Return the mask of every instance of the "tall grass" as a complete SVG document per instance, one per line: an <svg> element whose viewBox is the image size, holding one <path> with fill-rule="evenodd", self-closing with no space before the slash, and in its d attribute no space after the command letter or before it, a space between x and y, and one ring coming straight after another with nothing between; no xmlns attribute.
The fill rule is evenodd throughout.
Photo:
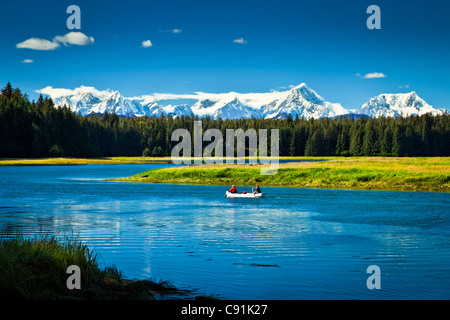
<svg viewBox="0 0 450 320"><path fill-rule="evenodd" d="M148 280L134 281L124 279L121 272L114 266L101 268L98 261L98 255L89 249L87 245L82 243L75 238L66 237L63 241L57 239L55 235L44 235L29 237L20 234L12 237L5 235L0 235L0 299L23 299L44 300L67 299L153 299L155 291L179 292L165 282L155 282ZM77 265L81 271L81 289L68 290L66 283L69 276L66 272L69 265Z"/></svg>

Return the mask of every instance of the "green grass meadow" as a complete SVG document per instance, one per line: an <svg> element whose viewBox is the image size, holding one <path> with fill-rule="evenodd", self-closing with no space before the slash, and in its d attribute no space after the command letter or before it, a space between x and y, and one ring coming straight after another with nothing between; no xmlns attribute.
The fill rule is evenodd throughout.
<svg viewBox="0 0 450 320"><path fill-rule="evenodd" d="M272 175L261 175L261 169L264 165L234 164L221 164L188 166L151 170L126 178L114 179L120 181L156 183L223 185L251 186L257 184L264 186L322 188L409 191L423 191L450 192L450 158L322 158L321 162L299 162L280 164L277 173Z"/></svg>

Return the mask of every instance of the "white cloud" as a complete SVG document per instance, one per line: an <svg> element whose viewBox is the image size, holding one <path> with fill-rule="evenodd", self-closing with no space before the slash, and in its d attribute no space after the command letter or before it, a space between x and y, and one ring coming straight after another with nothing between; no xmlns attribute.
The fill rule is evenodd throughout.
<svg viewBox="0 0 450 320"><path fill-rule="evenodd" d="M410 87L411 86L407 84L405 85L400 85L399 88L402 89L409 89Z"/></svg>
<svg viewBox="0 0 450 320"><path fill-rule="evenodd" d="M175 29L163 30L159 30L159 32L170 33L177 34L182 32L182 30L177 28L173 28Z"/></svg>
<svg viewBox="0 0 450 320"><path fill-rule="evenodd" d="M145 48L152 47L153 45L151 41L149 40L145 40L147 41L142 41L141 46L141 47Z"/></svg>
<svg viewBox="0 0 450 320"><path fill-rule="evenodd" d="M356 73L357 76L363 79L370 79L379 78L383 78L388 77L384 74L379 72L374 72L372 73L368 73L362 76L358 73Z"/></svg>
<svg viewBox="0 0 450 320"><path fill-rule="evenodd" d="M93 37L89 37L84 34L80 32L70 32L63 36L58 36L54 37L53 41L62 43L66 46L71 45L81 45L79 46L89 45L94 43L94 39Z"/></svg>
<svg viewBox="0 0 450 320"><path fill-rule="evenodd" d="M35 61L31 59L25 59L20 62L22 63L28 63L26 64L32 63Z"/></svg>
<svg viewBox="0 0 450 320"><path fill-rule="evenodd" d="M280 86L274 89L270 89L271 92L278 92L280 90L284 90L282 91L288 90L295 87L294 85L290 85L286 86Z"/></svg>
<svg viewBox="0 0 450 320"><path fill-rule="evenodd" d="M249 42L243 38L238 38L240 39L234 39L233 42L235 43L242 44L246 44Z"/></svg>
<svg viewBox="0 0 450 320"><path fill-rule="evenodd" d="M87 93L91 93L99 97L105 98L113 93L113 91L109 89L105 90L97 90L95 87L82 85L72 90L71 89L59 88L53 88L52 86L48 86L44 88L34 91L41 94L47 95L54 99L64 96L69 96L79 94Z"/></svg>
<svg viewBox="0 0 450 320"><path fill-rule="evenodd" d="M54 50L60 47L58 43L50 41L45 39L35 38L30 38L20 43L16 44L16 48L23 48L35 50Z"/></svg>
<svg viewBox="0 0 450 320"><path fill-rule="evenodd" d="M35 50L54 50L60 47L60 42L66 46L71 45L78 45L82 46L92 44L94 43L94 37L89 37L84 34L80 32L70 32L63 36L55 36L52 41L44 39L38 38L31 38L24 41L16 45L17 48L23 48Z"/></svg>
<svg viewBox="0 0 450 320"><path fill-rule="evenodd" d="M59 88L53 88L52 86L48 86L44 88L39 90L36 90L37 93L48 95L53 98L56 98L64 96L69 96L73 94L74 92L74 90Z"/></svg>

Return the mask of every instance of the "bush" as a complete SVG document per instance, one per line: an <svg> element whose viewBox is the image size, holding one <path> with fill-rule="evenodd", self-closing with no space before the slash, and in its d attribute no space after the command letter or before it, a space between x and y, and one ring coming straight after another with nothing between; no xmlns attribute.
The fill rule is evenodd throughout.
<svg viewBox="0 0 450 320"><path fill-rule="evenodd" d="M152 154L150 149L146 147L143 151L142 154L143 157L150 157Z"/></svg>
<svg viewBox="0 0 450 320"><path fill-rule="evenodd" d="M64 151L62 147L60 145L56 144L49 149L49 153L51 157L60 157L64 156Z"/></svg>
<svg viewBox="0 0 450 320"><path fill-rule="evenodd" d="M151 155L154 157L158 157L163 156L163 151L161 147L159 146L155 146L153 150Z"/></svg>

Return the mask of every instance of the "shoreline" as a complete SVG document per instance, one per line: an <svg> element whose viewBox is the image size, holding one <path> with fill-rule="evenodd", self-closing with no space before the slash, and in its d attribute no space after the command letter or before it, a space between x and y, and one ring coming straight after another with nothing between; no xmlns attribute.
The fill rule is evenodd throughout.
<svg viewBox="0 0 450 320"><path fill-rule="evenodd" d="M402 189L401 187L388 189L378 189L369 187L365 188L360 186L356 187L340 187L327 185L319 186L295 185L297 186L283 185L275 185L265 184L264 187L261 183L259 186L264 189L268 187L271 188L287 188L310 189L323 189L338 190L361 191L368 191L391 192L415 192L438 193L450 193L450 190L416 189L413 188L409 189L406 188ZM154 182L132 181L127 178L117 178L115 179L105 179L104 181L116 182L139 183L167 184L170 185L180 185L207 186L224 187L228 190L232 185L228 183L216 184L209 184L190 182ZM248 188L254 187L253 185L245 184L234 184L241 192L241 189L246 188L248 189L242 190L249 192ZM267 192L262 192L265 194Z"/></svg>
<svg viewBox="0 0 450 320"><path fill-rule="evenodd" d="M159 158L151 157L113 157L91 158L65 158L61 157L59 158L42 158L32 159L8 158L4 158L0 159L0 166L23 166L58 165L76 165L99 164L159 164L172 163L171 158L169 157L163 157Z"/></svg>
<svg viewBox="0 0 450 320"><path fill-rule="evenodd" d="M235 164L222 164L186 166L149 170L130 177L107 179L109 181L116 181L142 183L158 183L204 185L223 185L250 186L258 184L262 187L282 187L363 190L395 191L446 192L450 192L450 158L446 157L432 158L377 158L338 159L333 158L328 161L310 162L293 162L280 164L278 172L274 175L260 175L260 169L265 165Z"/></svg>
<svg viewBox="0 0 450 320"><path fill-rule="evenodd" d="M139 280L126 278L121 271L114 266L102 266L98 254L91 250L87 244L81 242L76 238L65 236L63 240L52 234L25 236L21 234L9 235L2 233L0 237L0 267L4 270L0 277L0 297L5 300L13 299L18 300L170 300L174 299L181 300L218 300L213 295L203 295L194 291L176 288L167 281L148 279ZM74 290L67 285L69 275L67 269L72 264L79 268L78 290Z"/></svg>
<svg viewBox="0 0 450 320"><path fill-rule="evenodd" d="M160 157L145 157L139 156L133 157L121 156L119 157L110 157L88 158L55 157L39 158L0 158L0 166L28 166L51 165L75 165L98 164L168 164L172 163L173 158L168 156ZM325 157L315 157L297 156L293 157L287 156L280 156L279 161L321 161L343 159L350 159L347 157L339 157L335 156ZM181 157L174 159L179 160L192 160L193 163L195 159L194 157L185 159ZM355 159L360 159L365 157L352 157ZM245 157L245 160L249 160L249 157ZM240 158L234 158L235 161ZM204 160L208 158L201 158Z"/></svg>
<svg viewBox="0 0 450 320"><path fill-rule="evenodd" d="M251 186L259 183L262 187L282 187L363 190L441 192L450 192L450 157L335 157L279 157L279 161L289 161L279 164L278 174L265 176L260 174L260 169L268 165L258 164L210 164L182 165L168 168L154 169L131 176L105 180L114 181L145 183L157 183L228 186L234 184L238 186ZM0 159L0 166L36 166L47 165L52 166L67 165L108 164L172 164L172 157L105 157L103 158L49 158L29 159L7 158Z"/></svg>

